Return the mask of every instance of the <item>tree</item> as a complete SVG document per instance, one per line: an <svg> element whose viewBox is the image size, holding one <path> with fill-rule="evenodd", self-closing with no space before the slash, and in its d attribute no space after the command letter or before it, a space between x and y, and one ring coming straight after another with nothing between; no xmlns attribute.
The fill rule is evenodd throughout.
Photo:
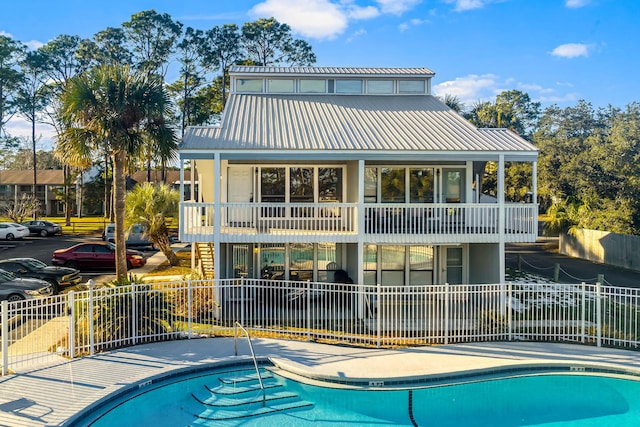
<svg viewBox="0 0 640 427"><path fill-rule="evenodd" d="M136 68L148 74L157 73L164 77L167 71L170 55L174 52L177 41L182 32L182 23L173 20L169 14L160 14L153 10L145 10L132 15L131 20L122 24L124 32L134 54L133 59Z"/></svg>
<svg viewBox="0 0 640 427"><path fill-rule="evenodd" d="M449 94L445 94L443 98L439 97L436 97L450 108L459 113L462 113L465 107L464 103L460 100L457 96Z"/></svg>
<svg viewBox="0 0 640 427"><path fill-rule="evenodd" d="M227 75L230 66L241 58L243 53L242 44L242 35L235 24L226 24L221 27L215 27L207 31L202 41L201 46L200 54L203 67L212 71L220 70L222 78L221 91L222 89L222 108L226 103L226 97Z"/></svg>
<svg viewBox="0 0 640 427"><path fill-rule="evenodd" d="M14 203L4 209L3 215L9 218L16 223L21 223L29 216L36 216L35 212L39 211L41 207L40 202L35 195L30 195L23 193L19 199Z"/></svg>
<svg viewBox="0 0 640 427"><path fill-rule="evenodd" d="M116 66L100 66L71 79L61 98L61 115L67 125L59 143L59 149L66 153L70 162L77 165L82 165L90 161L92 153L106 147L113 161L114 197L114 209L116 233L116 275L118 279L126 277L125 217L126 177L125 170L130 161L141 154L144 146L150 140L159 145L166 146L176 146L176 138L174 131L166 122L166 118L171 114L169 98L158 76L141 73L133 73L128 67Z"/></svg>
<svg viewBox="0 0 640 427"><path fill-rule="evenodd" d="M168 236L167 217L176 216L178 212L178 206L180 198L179 193L166 184L157 185L146 182L136 186L127 194L125 218L127 226L130 227L134 224L142 224L145 228L148 236L151 243L162 251L169 261L170 265L174 266L179 264L179 259L171 248Z"/></svg>
<svg viewBox="0 0 640 427"><path fill-rule="evenodd" d="M0 140L7 137L5 126L8 121L12 118L16 111L15 98L17 92L22 78L18 65L22 59L25 52L26 48L22 43L4 35L0 34Z"/></svg>
<svg viewBox="0 0 640 427"><path fill-rule="evenodd" d="M182 40L178 45L178 50L180 54L178 59L181 64L180 75L179 79L172 85L168 87L169 90L179 95L181 100L177 103L181 106L181 133L183 136L186 126L193 124L191 114L191 103L196 92L204 84L204 79L202 71L198 66L199 58L199 51L201 50L203 31L188 27Z"/></svg>
<svg viewBox="0 0 640 427"><path fill-rule="evenodd" d="M78 46L77 55L83 62L87 68L107 64L113 65L122 64L127 64L132 61L133 55L127 46L127 38L122 28L109 27L104 30L100 31L93 36L93 40L82 40Z"/></svg>
<svg viewBox="0 0 640 427"><path fill-rule="evenodd" d="M25 58L20 64L22 71L23 78L17 92L16 101L17 108L20 114L29 121L31 125L31 129L33 180L33 195L36 196L37 186L37 175L36 124L39 119L39 116L47 104L48 97L45 88L46 84L44 75L45 63L45 59L43 55L37 51L28 52ZM38 211L34 210L33 215L36 220Z"/></svg>
<svg viewBox="0 0 640 427"><path fill-rule="evenodd" d="M291 66L308 66L316 63L316 57L308 43L299 39L293 39L290 27L286 24L280 24L274 17L267 19L260 19L254 22L245 23L242 28L242 34L244 45L247 55L247 59L251 60L254 64L263 66L287 64Z"/></svg>

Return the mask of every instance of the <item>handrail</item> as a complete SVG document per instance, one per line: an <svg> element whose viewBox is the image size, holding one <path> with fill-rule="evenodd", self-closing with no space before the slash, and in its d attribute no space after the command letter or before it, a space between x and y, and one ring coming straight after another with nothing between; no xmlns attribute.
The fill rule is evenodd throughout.
<svg viewBox="0 0 640 427"><path fill-rule="evenodd" d="M237 321L236 321L234 326L239 327L246 335L248 342L252 358L258 379L260 387L262 391L263 398L262 405L264 408L266 405L266 394L265 390L259 370L252 343L250 336L247 330ZM237 328L234 332L234 340L235 356L237 356Z"/></svg>

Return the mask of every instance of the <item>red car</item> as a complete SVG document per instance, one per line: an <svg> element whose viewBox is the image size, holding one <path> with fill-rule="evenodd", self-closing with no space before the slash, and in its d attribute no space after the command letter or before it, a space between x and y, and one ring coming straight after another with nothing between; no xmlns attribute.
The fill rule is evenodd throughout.
<svg viewBox="0 0 640 427"><path fill-rule="evenodd" d="M112 243L106 243L98 242L96 243L81 243L65 249L60 249L53 252L52 265L64 266L79 269L115 269L115 245ZM146 258L142 252L128 249L126 253L128 269L140 267L146 264Z"/></svg>

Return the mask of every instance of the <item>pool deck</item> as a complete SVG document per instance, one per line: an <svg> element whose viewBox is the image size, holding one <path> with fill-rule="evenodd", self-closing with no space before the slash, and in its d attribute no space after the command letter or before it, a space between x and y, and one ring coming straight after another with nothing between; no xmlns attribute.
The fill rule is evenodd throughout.
<svg viewBox="0 0 640 427"><path fill-rule="evenodd" d="M458 344L383 350L270 339L253 339L254 349L258 356L269 357L280 366L309 377L340 379L390 381L400 378L435 377L502 367L534 366L559 364L580 367L598 366L640 374L640 352L601 348L583 345L519 342L505 342ZM206 338L141 345L72 360L60 359L41 367L23 371L0 378L0 426L52 426L65 425L66 420L109 394L151 378L166 375L173 371L234 358L234 340L230 338ZM246 338L238 342L238 358L246 359L249 352Z"/></svg>

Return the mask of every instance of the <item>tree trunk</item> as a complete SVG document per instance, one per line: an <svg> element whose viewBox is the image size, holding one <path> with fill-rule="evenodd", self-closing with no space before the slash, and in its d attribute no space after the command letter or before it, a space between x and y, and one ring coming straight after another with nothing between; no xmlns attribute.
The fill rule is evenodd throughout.
<svg viewBox="0 0 640 427"><path fill-rule="evenodd" d="M31 112L32 114L32 137L33 159L33 189L34 199L38 201L37 190L37 161L36 146L35 123L35 111L33 108ZM38 217L38 209L34 208L32 214L35 221ZM45 201L45 207L46 205L46 199Z"/></svg>
<svg viewBox="0 0 640 427"><path fill-rule="evenodd" d="M175 266L179 265L179 260L177 256L171 247L170 244L167 233L165 228L165 233L160 233L157 235L154 243L163 254L165 255L171 266Z"/></svg>
<svg viewBox="0 0 640 427"><path fill-rule="evenodd" d="M120 151L115 153L113 163L114 197L115 234L116 252L116 280L126 279L127 275L126 240L124 220L125 214L126 180L125 167L126 169L126 154Z"/></svg>

